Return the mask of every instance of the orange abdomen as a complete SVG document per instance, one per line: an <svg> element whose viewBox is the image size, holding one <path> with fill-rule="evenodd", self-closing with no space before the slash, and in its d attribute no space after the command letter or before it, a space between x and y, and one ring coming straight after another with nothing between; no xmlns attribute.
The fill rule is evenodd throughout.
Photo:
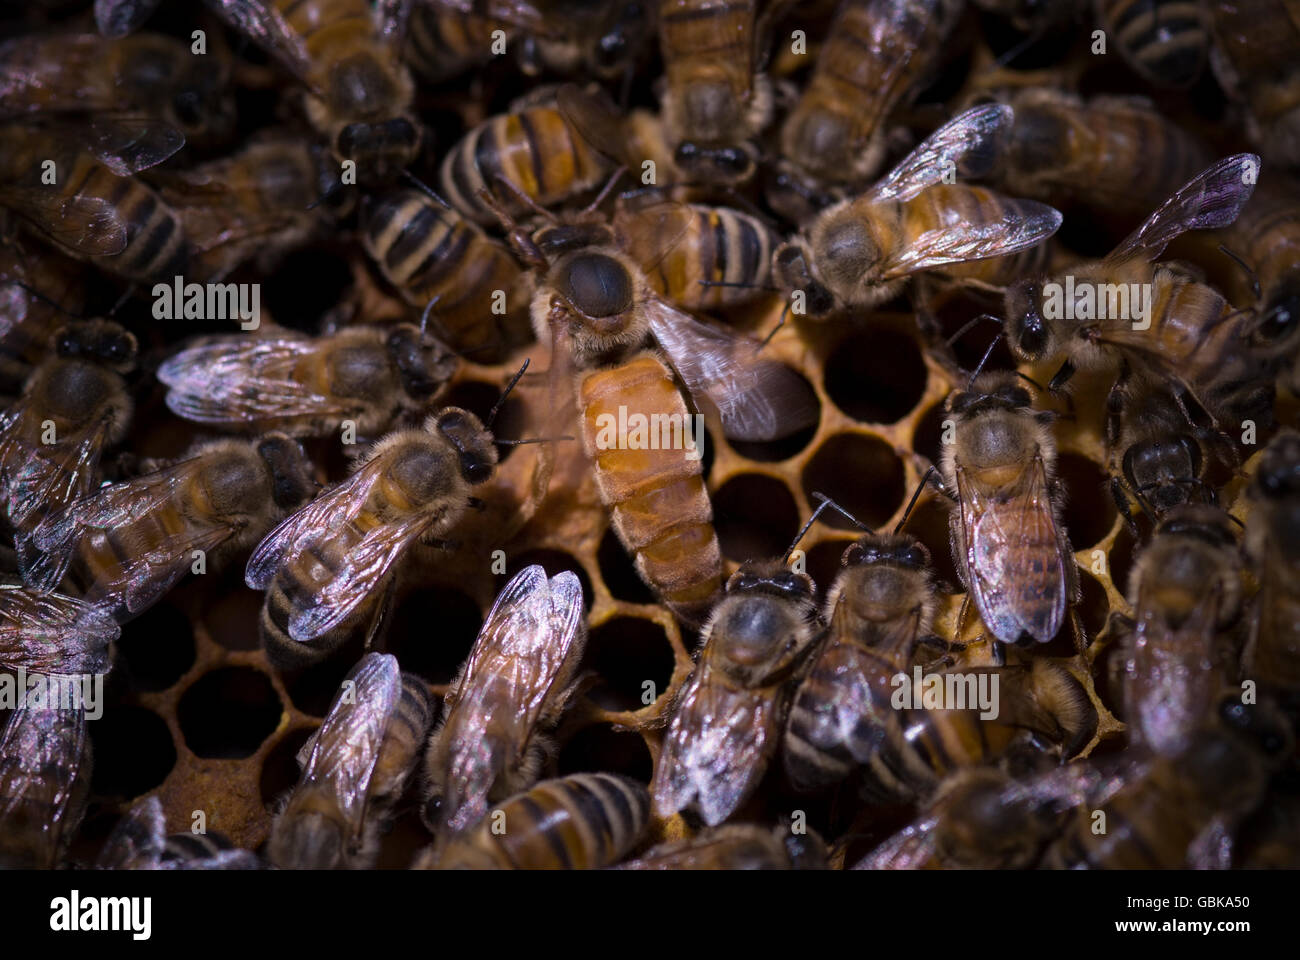
<svg viewBox="0 0 1300 960"><path fill-rule="evenodd" d="M677 422L683 426L677 437L689 436L690 415L667 367L658 357L646 353L621 366L586 373L579 387L584 445L592 461L603 501L610 507L613 526L644 580L676 614L692 624L703 621L721 588L721 556L699 457L689 458L687 449L663 449L662 433L642 439L634 433L638 416L659 424ZM619 423L629 424L625 437L618 434ZM660 449L638 448L646 441Z"/></svg>

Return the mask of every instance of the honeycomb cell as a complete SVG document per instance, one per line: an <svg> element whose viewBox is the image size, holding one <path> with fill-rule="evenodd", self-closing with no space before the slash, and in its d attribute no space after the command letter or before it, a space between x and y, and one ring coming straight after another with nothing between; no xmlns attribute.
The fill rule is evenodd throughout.
<svg viewBox="0 0 1300 960"><path fill-rule="evenodd" d="M945 497L935 494L923 495L914 507L903 528L902 532L913 536L925 546L930 554L932 570L942 586L953 592L958 592L962 589L960 579L953 559L950 534L953 506Z"/></svg>
<svg viewBox="0 0 1300 960"><path fill-rule="evenodd" d="M1071 544L1075 550L1084 550L1092 547L1105 537L1112 527L1116 514L1115 506L1108 489L1108 475L1093 461L1077 453L1065 452L1058 456L1057 473L1067 492L1062 516L1070 536Z"/></svg>
<svg viewBox="0 0 1300 960"><path fill-rule="evenodd" d="M249 667L228 667L210 671L190 686L182 696L177 707L177 718L186 744L196 756L208 758L239 758L251 756L278 726L282 712L280 700L266 673Z"/></svg>
<svg viewBox="0 0 1300 960"><path fill-rule="evenodd" d="M654 701L667 688L673 672L675 659L666 634L660 625L645 618L623 616L613 618L590 632L581 668L593 670L600 678L587 693L587 698L602 708L613 711L633 711L641 709Z"/></svg>
<svg viewBox="0 0 1300 960"><path fill-rule="evenodd" d="M654 594L641 578L617 535L611 526L603 536L596 554L602 580L613 597L629 603L646 604L655 602Z"/></svg>
<svg viewBox="0 0 1300 960"><path fill-rule="evenodd" d="M434 586L410 592L399 603L386 634L386 650L397 657L403 670L414 673L435 684L449 683L456 675L467 658L479 631L483 617L476 602L461 591L448 586ZM559 572L548 567L548 573Z"/></svg>
<svg viewBox="0 0 1300 960"><path fill-rule="evenodd" d="M288 254L273 273L269 274L262 284L261 302L278 324L314 335L320 328L320 320L325 313L338 305L351 282L350 269L345 259L337 253L321 249L303 249Z"/></svg>
<svg viewBox="0 0 1300 960"><path fill-rule="evenodd" d="M470 411L486 424L494 405L500 400L501 394L507 380L497 384L474 380L463 380L453 385L438 401L438 407L455 406ZM498 439L508 440L525 439L523 435L527 420L525 401L513 390L505 401L492 426L494 434ZM515 445L498 445L499 462L504 462L512 455Z"/></svg>
<svg viewBox="0 0 1300 960"><path fill-rule="evenodd" d="M111 704L100 718L87 724L93 750L94 770L92 777L92 793L101 797L129 800L148 792L163 782L176 763L176 751L166 722L156 713L143 707L121 704Z"/></svg>
<svg viewBox="0 0 1300 960"><path fill-rule="evenodd" d="M622 774L645 783L649 783L653 771L650 753L643 739L637 732L616 729L613 725L600 723L587 726L573 735L561 748L558 759L558 771L561 776L573 773L607 771Z"/></svg>
<svg viewBox="0 0 1300 960"><path fill-rule="evenodd" d="M1104 587L1095 577L1081 569L1078 574L1082 597L1076 607L1076 611L1090 640L1095 639L1105 626L1109 612L1109 600Z"/></svg>
<svg viewBox="0 0 1300 960"><path fill-rule="evenodd" d="M817 425L815 420L813 425L791 435L774 441L764 442L729 441L734 451L747 459L758 462L777 462L790 459L805 449L816 433ZM806 378L792 368L787 368L806 383ZM809 395L814 396L810 386Z"/></svg>
<svg viewBox="0 0 1300 960"><path fill-rule="evenodd" d="M838 408L851 417L862 422L891 424L896 423L912 411L925 391L928 373L915 339L900 331L884 328L863 330L843 340L831 350L825 364L824 383L826 391Z"/></svg>
<svg viewBox="0 0 1300 960"><path fill-rule="evenodd" d="M562 571L574 572L581 584L583 597L587 610L591 608L594 597L591 581L584 567L573 555L562 550L547 548L536 548L511 556L507 564L507 572L500 580L500 586L504 587L506 582L521 570L530 565L541 565L549 577L553 577Z"/></svg>
<svg viewBox="0 0 1300 960"><path fill-rule="evenodd" d="M117 646L120 662L129 678L130 688L141 691L158 691L171 687L195 662L196 650L191 619L185 612L165 602L155 606L124 626Z"/></svg>
<svg viewBox="0 0 1300 960"><path fill-rule="evenodd" d="M1126 595L1137 544L1127 525L1121 525L1108 552L1109 574L1113 584L1121 595Z"/></svg>
<svg viewBox="0 0 1300 960"><path fill-rule="evenodd" d="M831 437L822 444L804 468L802 476L803 491L811 503L815 502L812 494L819 492L832 498L864 524L875 527L889 519L901 506L905 494L903 465L891 447L876 436L854 433L842 433ZM840 529L855 530L853 523L833 509L827 509L821 516L826 525Z"/></svg>
<svg viewBox="0 0 1300 960"><path fill-rule="evenodd" d="M926 458L937 467L941 463L943 422L948 416L942 403L937 403L928 408L921 416L913 432L912 449Z"/></svg>
<svg viewBox="0 0 1300 960"><path fill-rule="evenodd" d="M836 539L822 542L809 549L806 558L806 572L814 581L818 589L819 599L824 600L827 592L841 569L841 558L845 550L853 541Z"/></svg>
<svg viewBox="0 0 1300 960"><path fill-rule="evenodd" d="M783 556L799 527L799 513L793 498L784 484L775 478L758 474L743 474L730 479L713 493L714 523L723 555L732 561L762 560Z"/></svg>

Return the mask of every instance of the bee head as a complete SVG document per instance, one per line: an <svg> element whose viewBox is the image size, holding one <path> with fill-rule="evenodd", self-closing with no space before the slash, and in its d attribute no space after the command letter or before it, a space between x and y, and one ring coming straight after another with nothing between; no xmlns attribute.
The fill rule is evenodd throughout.
<svg viewBox="0 0 1300 960"><path fill-rule="evenodd" d="M1219 720L1229 731L1248 740L1267 758L1274 760L1288 756L1294 744L1294 737L1284 714L1269 700L1249 704L1243 703L1239 696L1227 696L1220 701L1218 712Z"/></svg>
<svg viewBox="0 0 1300 960"><path fill-rule="evenodd" d="M356 165L358 181L368 184L380 183L392 180L412 163L419 156L421 137L419 127L413 119L404 115L377 122L354 122L341 127L334 141L334 150L339 160L352 160Z"/></svg>
<svg viewBox="0 0 1300 960"><path fill-rule="evenodd" d="M644 4L635 0L627 2L610 5L604 28L597 39L591 54L591 66L598 75L611 78L625 68L636 49L636 37L644 32L647 12Z"/></svg>
<svg viewBox="0 0 1300 960"><path fill-rule="evenodd" d="M1013 372L992 371L976 377L968 390L954 393L948 401L949 413L973 415L986 410L1012 410L1029 408L1032 404L1032 397Z"/></svg>
<svg viewBox="0 0 1300 960"><path fill-rule="evenodd" d="M793 240L780 245L773 256L773 272L780 288L791 291L802 291L805 297L805 307L808 314L815 317L821 317L831 313L835 305L833 296L824 284L814 276L811 266L811 258L807 245L800 240Z"/></svg>
<svg viewBox="0 0 1300 960"><path fill-rule="evenodd" d="M1053 354L1053 331L1043 316L1042 300L1043 294L1041 282L1035 279L1021 281L1008 288L1005 300L1006 335L1009 346L1019 359L1026 362L1035 362Z"/></svg>
<svg viewBox="0 0 1300 960"><path fill-rule="evenodd" d="M478 485L490 479L498 460L498 452L492 435L473 413L456 407L447 407L433 418L433 425L439 435L445 438L457 452L462 476L470 485Z"/></svg>
<svg viewBox="0 0 1300 960"><path fill-rule="evenodd" d="M1180 434L1167 439L1146 441L1134 444L1125 451L1122 464L1123 473L1130 486L1148 499L1157 513L1162 513L1188 500L1192 493L1193 480L1199 477L1202 461L1200 445L1190 435Z"/></svg>
<svg viewBox="0 0 1300 960"><path fill-rule="evenodd" d="M841 566L846 567L865 565L887 564L911 569L924 570L929 568L931 558L928 549L912 537L905 535L889 535L867 534L849 546L842 555Z"/></svg>
<svg viewBox="0 0 1300 960"><path fill-rule="evenodd" d="M135 336L115 322L107 320L95 320L67 324L56 331L53 338L55 352L59 357L85 359L121 372L129 370L134 364L139 349Z"/></svg>
<svg viewBox="0 0 1300 960"><path fill-rule="evenodd" d="M726 586L727 593L764 593L792 600L811 601L815 598L816 588L811 578L780 563L764 563L750 562L742 565L729 579Z"/></svg>
<svg viewBox="0 0 1300 960"><path fill-rule="evenodd" d="M257 442L256 451L269 469L272 481L272 497L278 508L287 511L294 510L311 500L320 488L314 477L312 464L298 441L282 433L270 433Z"/></svg>
<svg viewBox="0 0 1300 960"><path fill-rule="evenodd" d="M386 345L390 356L397 369L404 392L414 400L421 401L429 399L445 384L455 371L457 362L455 356L436 338L423 334L416 326L402 323L389 334Z"/></svg>
<svg viewBox="0 0 1300 960"><path fill-rule="evenodd" d="M689 140L679 143L674 155L674 162L686 179L710 184L733 185L744 182L751 178L757 166L756 151L748 144L741 145L707 146Z"/></svg>
<svg viewBox="0 0 1300 960"><path fill-rule="evenodd" d="M1187 536L1214 547L1235 551L1238 543L1232 520L1226 512L1218 507L1201 504L1185 504L1171 511L1157 526L1154 536Z"/></svg>
<svg viewBox="0 0 1300 960"><path fill-rule="evenodd" d="M1255 476L1254 484L1257 495L1270 499L1293 497L1300 492L1300 434L1292 430L1286 430L1279 433L1267 447Z"/></svg>

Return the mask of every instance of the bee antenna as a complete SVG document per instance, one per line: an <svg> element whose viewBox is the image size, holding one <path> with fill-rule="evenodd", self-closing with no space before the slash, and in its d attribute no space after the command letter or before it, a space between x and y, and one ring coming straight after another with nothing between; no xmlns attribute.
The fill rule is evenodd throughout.
<svg viewBox="0 0 1300 960"><path fill-rule="evenodd" d="M439 300L442 294L437 294L430 300L424 309L421 317L420 330L422 340L426 333L428 319L431 312Z"/></svg>
<svg viewBox="0 0 1300 960"><path fill-rule="evenodd" d="M1262 289L1257 274L1245 260L1223 244L1219 244L1218 249L1237 264L1247 275L1250 280L1255 301L1262 299Z"/></svg>
<svg viewBox="0 0 1300 960"><path fill-rule="evenodd" d="M35 288L24 282L19 280L7 280L2 282L15 285L25 290L33 296L47 304L62 313L75 319L82 320L87 319L84 315L75 313L67 309L52 299Z"/></svg>
<svg viewBox="0 0 1300 960"><path fill-rule="evenodd" d="M136 284L131 284L124 292L105 315L106 318L112 318L122 306L135 292L136 288Z"/></svg>
<svg viewBox="0 0 1300 960"><path fill-rule="evenodd" d="M874 532L871 528L859 520L845 508L840 505L830 498L819 492L813 491L812 497L835 509L860 529L869 533Z"/></svg>
<svg viewBox="0 0 1300 960"><path fill-rule="evenodd" d="M312 210L331 199L343 187L342 179L338 179L317 198L307 205L305 209Z"/></svg>
<svg viewBox="0 0 1300 960"><path fill-rule="evenodd" d="M822 501L814 510L808 519L801 527L782 559L782 565L787 563L799 543L824 510L832 504L829 499L822 497ZM814 497L821 497L821 494L814 494Z"/></svg>
<svg viewBox="0 0 1300 960"><path fill-rule="evenodd" d="M968 383L967 390L969 391L973 385L974 381L982 371L989 358L994 350L1002 340L1003 334L1000 332L992 341L974 370L971 375Z"/></svg>
<svg viewBox="0 0 1300 960"><path fill-rule="evenodd" d="M931 464L927 469L912 496L900 520L893 531L896 534L900 533L903 527L910 516L913 509L918 500L920 495L925 488L929 480L937 471L935 467Z"/></svg>
<svg viewBox="0 0 1300 960"><path fill-rule="evenodd" d="M1046 392L1042 386L1037 381L1025 374L1017 370L1015 372L1017 377L1019 377L1033 386L1041 393Z"/></svg>
<svg viewBox="0 0 1300 960"><path fill-rule="evenodd" d="M791 304L788 300L783 309L777 324L758 346L755 352L761 350L767 346L784 325L787 317L791 308Z"/></svg>
<svg viewBox="0 0 1300 960"><path fill-rule="evenodd" d="M1001 319L991 314L984 313L975 317L959 328L957 332L947 339L946 344L951 347L966 333L978 323L986 321L990 321L996 324L1000 327L1004 325Z"/></svg>
<svg viewBox="0 0 1300 960"><path fill-rule="evenodd" d="M529 366L530 358L525 358L523 364L505 388L491 410L485 426L490 430L506 400Z"/></svg>
<svg viewBox="0 0 1300 960"><path fill-rule="evenodd" d="M784 291L777 287L742 281L718 281L706 279L699 279L699 284L706 287L736 288L756 290L773 293L783 293Z"/></svg>
<svg viewBox="0 0 1300 960"><path fill-rule="evenodd" d="M500 173L496 173L493 178L497 185L504 189L507 193L514 197L517 202L530 209L539 216L552 223L556 222L556 217L549 211L539 205L535 199L527 194L516 184ZM497 211L498 216L502 215ZM492 200L496 200L495 195Z"/></svg>
<svg viewBox="0 0 1300 960"><path fill-rule="evenodd" d="M572 441L577 438L567 435L561 436L507 440L501 439L495 439L495 443L508 446L539 443L557 442L564 441Z"/></svg>
<svg viewBox="0 0 1300 960"><path fill-rule="evenodd" d="M451 205L439 194L435 191L427 184L408 170L403 170L400 175L419 190L428 196L446 209L452 209Z"/></svg>
<svg viewBox="0 0 1300 960"><path fill-rule="evenodd" d="M588 215L599 208L619 181L627 171L626 166L619 166L612 174L597 195L579 215Z"/></svg>

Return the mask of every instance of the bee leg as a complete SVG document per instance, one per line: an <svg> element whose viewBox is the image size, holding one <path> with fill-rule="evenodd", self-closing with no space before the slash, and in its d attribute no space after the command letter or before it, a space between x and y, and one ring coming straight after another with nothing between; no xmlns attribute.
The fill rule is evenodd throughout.
<svg viewBox="0 0 1300 960"><path fill-rule="evenodd" d="M1048 392L1054 395L1060 394L1066 383L1072 378L1076 371L1072 362L1067 359L1063 362L1061 366L1053 376L1047 386Z"/></svg>
<svg viewBox="0 0 1300 960"><path fill-rule="evenodd" d="M1006 646L1002 641L994 639L990 644L990 652L995 665L1001 667L1006 665Z"/></svg>
<svg viewBox="0 0 1300 960"><path fill-rule="evenodd" d="M1072 605L1069 609L1069 615L1075 650L1081 657L1091 644L1091 640L1088 637L1075 608Z"/></svg>
<svg viewBox="0 0 1300 960"><path fill-rule="evenodd" d="M1110 481L1111 494L1120 516L1135 541L1139 540L1139 531L1133 518L1131 506L1124 483L1119 477L1112 477Z"/></svg>
<svg viewBox="0 0 1300 960"><path fill-rule="evenodd" d="M386 634L393 606L395 578L390 577L385 585L381 588L382 592L375 611L365 637L364 648L368 652L378 641L382 641Z"/></svg>

